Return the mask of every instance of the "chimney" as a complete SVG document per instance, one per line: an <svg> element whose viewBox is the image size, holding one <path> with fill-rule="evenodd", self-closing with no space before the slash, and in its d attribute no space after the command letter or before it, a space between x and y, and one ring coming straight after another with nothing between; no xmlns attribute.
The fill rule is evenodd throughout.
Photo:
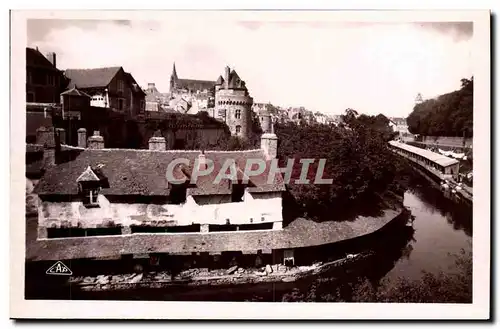
<svg viewBox="0 0 500 329"><path fill-rule="evenodd" d="M94 130L94 135L88 138L88 147L91 149L104 149L104 139L101 135L100 137L100 133L97 129L95 132Z"/></svg>
<svg viewBox="0 0 500 329"><path fill-rule="evenodd" d="M55 65L57 64L56 61L56 53L54 52L50 52L46 54L46 58L51 62L54 67L58 67Z"/></svg>
<svg viewBox="0 0 500 329"><path fill-rule="evenodd" d="M166 140L162 135L161 131L160 130L156 130L152 137L149 140L149 150L160 151L165 151L166 149Z"/></svg>
<svg viewBox="0 0 500 329"><path fill-rule="evenodd" d="M263 110L261 116L261 126L263 133L273 133L272 128L271 117L270 113L266 110Z"/></svg>
<svg viewBox="0 0 500 329"><path fill-rule="evenodd" d="M58 138L60 144L66 144L66 138L65 129L63 128L56 128L56 137L58 136L59 140Z"/></svg>
<svg viewBox="0 0 500 329"><path fill-rule="evenodd" d="M55 131L53 127L48 127L48 128L41 126L36 131L36 144L43 145L45 149L46 148L54 148L55 146Z"/></svg>
<svg viewBox="0 0 500 329"><path fill-rule="evenodd" d="M65 135L64 129L58 128L57 130L52 127L47 128L43 126L37 129L36 142L44 147L44 151L43 158L44 166L48 166L56 164L56 157L60 151L60 134Z"/></svg>
<svg viewBox="0 0 500 329"><path fill-rule="evenodd" d="M163 137L156 137L154 136L149 139L149 150L160 151L165 151L166 149L166 139Z"/></svg>
<svg viewBox="0 0 500 329"><path fill-rule="evenodd" d="M87 133L85 128L81 128L77 130L78 140L78 147L85 148L87 147Z"/></svg>
<svg viewBox="0 0 500 329"><path fill-rule="evenodd" d="M278 137L272 132L268 133L266 133L262 134L261 139L261 148L265 153L266 157L266 161L267 160L273 159L277 157ZM272 127L271 125L271 130L273 130Z"/></svg>
<svg viewBox="0 0 500 329"><path fill-rule="evenodd" d="M229 83L230 67L228 66L225 67L224 85L224 89L228 89L229 87Z"/></svg>

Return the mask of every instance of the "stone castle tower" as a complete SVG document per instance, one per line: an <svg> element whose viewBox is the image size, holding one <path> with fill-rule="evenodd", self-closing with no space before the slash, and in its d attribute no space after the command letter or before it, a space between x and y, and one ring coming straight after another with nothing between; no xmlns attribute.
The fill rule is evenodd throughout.
<svg viewBox="0 0 500 329"><path fill-rule="evenodd" d="M247 140L251 137L252 115L251 107L253 103L253 99L249 94L244 81L242 81L236 72L228 67L225 67L224 76L219 76L215 85L215 110L214 117L223 121L228 125L232 135L240 137Z"/></svg>

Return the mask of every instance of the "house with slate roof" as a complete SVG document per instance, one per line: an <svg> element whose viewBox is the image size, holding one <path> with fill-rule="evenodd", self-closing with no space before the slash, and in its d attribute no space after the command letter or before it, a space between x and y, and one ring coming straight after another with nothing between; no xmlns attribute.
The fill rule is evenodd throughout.
<svg viewBox="0 0 500 329"><path fill-rule="evenodd" d="M58 110L60 93L64 91L68 83L62 71L57 68L56 54L52 52L44 56L39 50L26 47L26 140L31 142L34 141L37 128L43 125L52 125L53 112Z"/></svg>
<svg viewBox="0 0 500 329"><path fill-rule="evenodd" d="M79 129L79 147L65 145L60 142L61 129L39 128L37 138L37 145L27 145L26 168L26 177L37 182L33 192L38 199L38 239L67 238L108 235L123 235L169 233L195 233L204 234L212 232L248 230L282 230L282 194L285 190L283 178L273 166L277 166L276 156L277 144L276 135L269 133L262 135L262 148L253 150L225 152L219 151L200 151L166 150L166 139L160 135L153 136L149 141L149 149L104 149L104 140L97 130L87 139L85 129ZM246 175L245 167L249 161L262 161L265 165L264 171L256 175ZM236 169L235 176L216 178L221 173L228 173L227 160ZM196 179L190 179L209 167L214 169ZM274 172L274 179L268 179ZM169 178L170 171L174 178Z"/></svg>
<svg viewBox="0 0 500 329"><path fill-rule="evenodd" d="M52 52L44 56L38 49L26 48L26 103L59 103L59 94L65 89L67 82L63 74L63 72L57 69L56 54Z"/></svg>
<svg viewBox="0 0 500 329"><path fill-rule="evenodd" d="M124 71L123 67L103 67L105 68L82 69L67 69L64 73L69 80L69 88L76 88L90 95L91 99L90 105L96 107L112 108L121 112L133 118L140 114L144 113L145 107L145 93L140 87L130 73Z"/></svg>

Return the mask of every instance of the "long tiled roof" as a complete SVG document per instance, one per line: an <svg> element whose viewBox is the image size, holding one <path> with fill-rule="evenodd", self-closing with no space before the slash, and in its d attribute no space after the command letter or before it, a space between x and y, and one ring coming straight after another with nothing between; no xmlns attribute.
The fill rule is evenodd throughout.
<svg viewBox="0 0 500 329"><path fill-rule="evenodd" d="M87 149L63 146L60 156L56 158L56 165L47 168L45 173L36 188L35 193L42 195L75 195L79 192L76 180L85 170L88 166L95 167L99 166L104 176L108 179L109 187L103 188L102 193L106 195L132 195L155 196L168 196L170 191L166 175L167 165L175 159L186 158L192 166L201 151L160 151L121 149ZM226 159L233 159L240 170L244 170L247 159L264 159L264 154L262 150L223 152L209 151L205 152L206 158L214 161L214 171L209 175L198 180L196 187L190 189L190 194L201 195L231 194L229 179L223 180L219 184L214 184L215 178ZM250 192L261 192L284 191L284 185L281 176L277 175L275 181L268 185L266 173L271 169L269 161L266 170L261 176L251 178L253 185L249 188ZM177 178L186 176L179 176L179 167L174 173Z"/></svg>
<svg viewBox="0 0 500 329"><path fill-rule="evenodd" d="M70 89L76 85L79 88L100 88L108 86L111 81L121 68L122 67L104 67L106 68L82 69L69 69L65 70L65 74L67 78L71 79L69 86Z"/></svg>
<svg viewBox="0 0 500 329"><path fill-rule="evenodd" d="M289 225L282 230L243 231L204 234L200 233L178 234L146 234L100 237L82 237L59 239L36 240L36 219L28 219L28 232L26 258L30 260L58 260L112 256L123 254L145 253L158 252L179 253L237 251L247 251L297 248L329 244L373 233L388 225L394 220L402 219L400 209L386 209L381 216L375 217L358 216L354 221L332 221L317 223L301 218L296 219Z"/></svg>

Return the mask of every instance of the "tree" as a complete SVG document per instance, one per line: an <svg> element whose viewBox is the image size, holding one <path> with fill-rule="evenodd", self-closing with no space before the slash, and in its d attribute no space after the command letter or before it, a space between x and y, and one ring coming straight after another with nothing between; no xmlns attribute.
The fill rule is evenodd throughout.
<svg viewBox="0 0 500 329"><path fill-rule="evenodd" d="M323 217L331 217L332 210L344 208L386 192L390 188L398 192L404 189L397 182L405 182L399 178L403 175L405 167L402 163L387 147L387 142L393 133L388 124L388 119L383 116L375 116L360 115L354 110L348 109L343 117L344 126L338 126L321 124L309 125L298 125L294 123L276 124L276 132L278 139L278 155L281 167L285 167L288 159L295 158L295 165L292 172L292 178L288 187L291 193L308 217L318 220ZM312 158L317 160L310 166L307 176L311 184L298 184L294 181L300 178L302 164L298 161L305 158ZM323 178L331 178L334 183L319 185L313 184L319 163L319 159L326 159Z"/></svg>
<svg viewBox="0 0 500 329"><path fill-rule="evenodd" d="M250 138L250 142L249 144L254 147L260 147L260 136L262 135L263 131L260 122L259 118L256 112L252 111L251 112L251 127Z"/></svg>
<svg viewBox="0 0 500 329"><path fill-rule="evenodd" d="M434 99L427 100L423 102L416 104L412 112L407 118L408 128L411 133L430 136L446 136L469 137L473 137L473 77L470 79L461 79L461 88L456 91L442 95Z"/></svg>

